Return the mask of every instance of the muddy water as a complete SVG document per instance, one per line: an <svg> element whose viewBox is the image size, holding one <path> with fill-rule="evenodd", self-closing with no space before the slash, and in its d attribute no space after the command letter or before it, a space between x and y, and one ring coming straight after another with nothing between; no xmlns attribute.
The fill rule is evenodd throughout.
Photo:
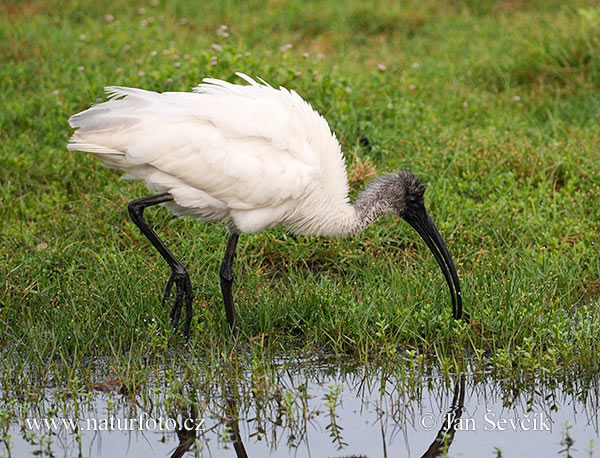
<svg viewBox="0 0 600 458"><path fill-rule="evenodd" d="M133 457L205 456L210 457L336 457L505 456L600 456L598 441L598 385L592 384L577 387L545 389L533 383L519 390L509 381L477 381L465 373L449 379L431 376L409 381L404 377L385 376L362 369L346 372L329 366L326 370L300 367L257 380L251 373L233 382L207 384L207 391L166 396L154 388L141 400L131 401L115 393L90 393L74 398L63 398L59 392L48 392L45 401L32 406L5 404L2 410L5 437L0 443L0 456Z"/></svg>

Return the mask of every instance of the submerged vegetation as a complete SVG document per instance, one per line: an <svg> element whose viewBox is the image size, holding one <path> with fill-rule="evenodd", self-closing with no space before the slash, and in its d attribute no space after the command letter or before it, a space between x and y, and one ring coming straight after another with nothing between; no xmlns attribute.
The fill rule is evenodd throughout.
<svg viewBox="0 0 600 458"><path fill-rule="evenodd" d="M393 362L416 377L433 367L448 375L469 369L484 375L566 381L595 372L599 364L598 334L600 183L600 11L595 2L435 1L384 2L374 9L357 2L202 2L75 2L7 0L0 5L0 201L0 385L5 396L23 401L40 396L40 387L90 388L96 380L96 361L109 361L110 371L133 391L166 365L176 373L245 362L268 365L273 358L343 356L364 364ZM458 265L468 322L452 321L447 288L433 257L408 224L386 217L358 237L343 239L292 237L281 229L240 237L234 287L240 335L236 343L229 339L219 287L218 270L227 238L225 227L174 218L162 208L146 212L164 239L190 270L195 296L191 340L173 333L160 299L169 270L128 218L126 202L149 193L141 183L119 180L116 172L101 167L89 154L66 152L69 116L102 99L106 85L136 86L159 91L188 91L206 75L235 81L236 70L297 91L329 120L345 151L354 195L377 172L409 168L427 184L426 202Z"/></svg>

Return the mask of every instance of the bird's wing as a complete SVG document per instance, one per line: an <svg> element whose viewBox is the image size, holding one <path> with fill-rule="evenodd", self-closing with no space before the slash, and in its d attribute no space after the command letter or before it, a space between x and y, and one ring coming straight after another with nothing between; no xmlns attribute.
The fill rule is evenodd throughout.
<svg viewBox="0 0 600 458"><path fill-rule="evenodd" d="M107 165L125 170L155 188L172 190L187 186L188 195L193 196L191 189L199 191L207 199L214 199L232 209L253 209L279 205L290 199L299 199L323 178L323 170L328 167L319 148L324 147L331 149L333 161L340 161L345 181L345 171L339 145L324 119L294 92L259 84L244 76L251 86L235 85L218 80L208 79L196 89L196 93L158 93L136 89L115 87L107 88L113 99L73 116L69 121L76 129L68 149L92 152L102 157Z"/></svg>

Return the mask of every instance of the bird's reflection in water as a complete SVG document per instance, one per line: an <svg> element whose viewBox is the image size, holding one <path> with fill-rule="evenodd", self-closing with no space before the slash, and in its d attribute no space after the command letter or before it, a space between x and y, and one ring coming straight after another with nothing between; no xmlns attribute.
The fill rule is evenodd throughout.
<svg viewBox="0 0 600 458"><path fill-rule="evenodd" d="M221 419L221 423L225 426L228 433L228 437L234 448L237 458L248 458L240 433L239 422L239 412L238 405L236 401L238 393L230 384L226 389L225 414ZM181 418L181 423L178 423L177 436L180 443L169 458L181 458L194 444L198 437L198 433L205 434L206 432L203 427L197 429L200 419L197 408L193 402L189 408L189 413L184 411L180 412Z"/></svg>
<svg viewBox="0 0 600 458"><path fill-rule="evenodd" d="M422 458L432 458L440 456L447 453L449 448L453 441L457 426L459 423L464 408L465 390L465 374L461 373L457 378L454 388L453 398L451 402L450 407L445 417L444 422L436 437L426 452L422 456Z"/></svg>
<svg viewBox="0 0 600 458"><path fill-rule="evenodd" d="M189 408L189 412L182 412L181 418L181 422L178 426L176 433L179 440L179 444L173 453L170 458L181 458L191 447L194 443L197 437L197 432L195 427L189 427L198 418L196 405L192 403Z"/></svg>
<svg viewBox="0 0 600 458"><path fill-rule="evenodd" d="M433 458L447 454L454 438L464 407L466 380L465 373L460 373L457 378L454 387L452 400L444 418L442 426L432 443L422 456L422 458ZM228 389L225 404L225 414L221 422L226 428L237 458L249 458L240 433L239 422L239 409L236 394L230 385ZM192 403L188 412L181 412L182 421L176 433L180 443L174 451L170 458L181 458L192 446L198 437L196 428L187 428L186 425L195 424L198 418L198 411ZM366 455L351 455L360 458L367 458ZM385 441L384 436L384 455L387 456ZM207 431L202 431L203 435ZM273 422L279 425L281 423Z"/></svg>
<svg viewBox="0 0 600 458"><path fill-rule="evenodd" d="M248 458L240 433L239 424L238 407L236 402L234 396L228 396L227 403L227 410L226 408L227 416L226 425L230 433L230 435L237 458Z"/></svg>

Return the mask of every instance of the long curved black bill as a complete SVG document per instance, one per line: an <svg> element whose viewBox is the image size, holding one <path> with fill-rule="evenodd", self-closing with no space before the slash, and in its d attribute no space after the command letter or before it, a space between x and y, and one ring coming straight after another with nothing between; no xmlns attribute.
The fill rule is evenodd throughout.
<svg viewBox="0 0 600 458"><path fill-rule="evenodd" d="M433 221L423 206L419 210L411 212L403 218L419 233L433 254L441 268L450 290L453 314L454 319L462 319L463 314L462 309L462 300L460 286L457 272L447 246Z"/></svg>

